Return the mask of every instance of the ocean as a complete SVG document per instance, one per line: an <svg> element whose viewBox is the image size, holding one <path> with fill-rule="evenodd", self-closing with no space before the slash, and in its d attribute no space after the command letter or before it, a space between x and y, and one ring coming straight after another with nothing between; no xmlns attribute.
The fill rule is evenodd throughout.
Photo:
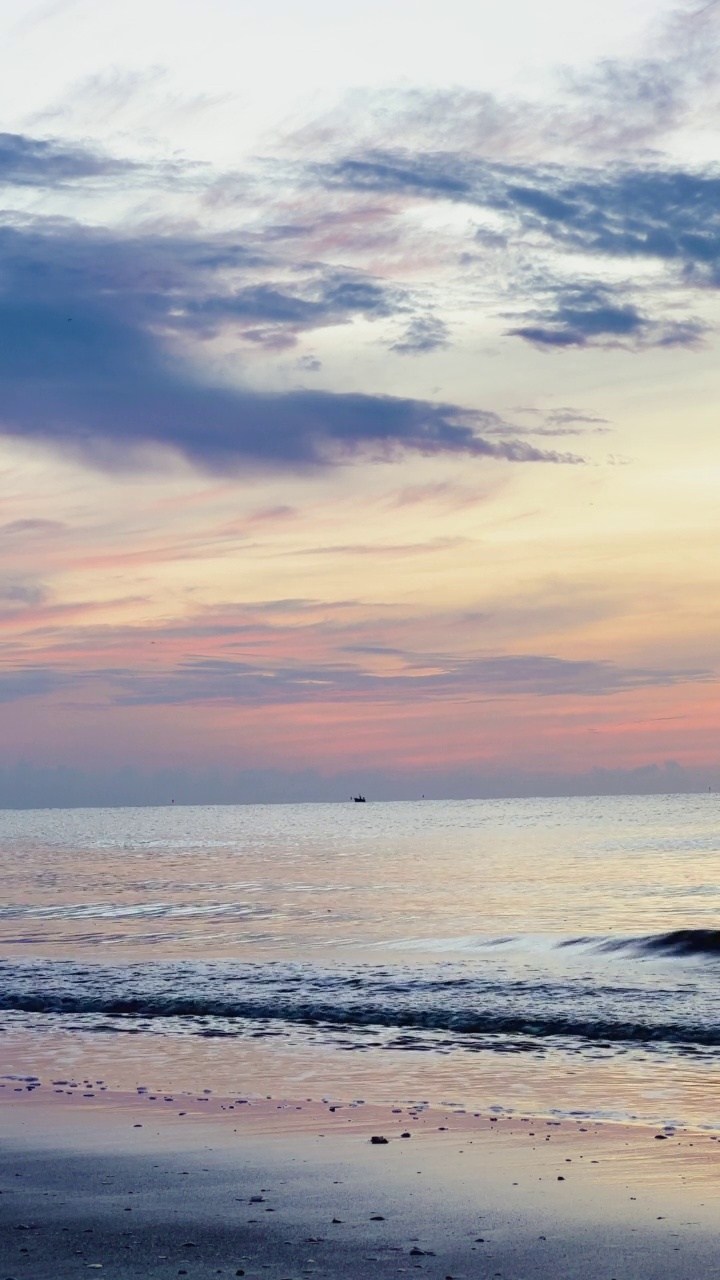
<svg viewBox="0 0 720 1280"><path fill-rule="evenodd" d="M720 797L711 794L638 797L9 811L0 811L0 1075L7 1081L88 1080L99 1088L151 1088L362 1101L440 1102L507 1113L616 1118L720 1128Z"/></svg>

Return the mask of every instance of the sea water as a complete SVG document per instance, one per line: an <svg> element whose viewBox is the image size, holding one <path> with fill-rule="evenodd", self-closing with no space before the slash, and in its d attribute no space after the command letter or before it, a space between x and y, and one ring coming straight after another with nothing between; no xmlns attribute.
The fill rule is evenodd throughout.
<svg viewBox="0 0 720 1280"><path fill-rule="evenodd" d="M388 1101L450 1101L469 1108L646 1119L720 1127L720 797L709 795L640 797L7 811L0 812L0 1076L90 1076L116 1085Z"/></svg>

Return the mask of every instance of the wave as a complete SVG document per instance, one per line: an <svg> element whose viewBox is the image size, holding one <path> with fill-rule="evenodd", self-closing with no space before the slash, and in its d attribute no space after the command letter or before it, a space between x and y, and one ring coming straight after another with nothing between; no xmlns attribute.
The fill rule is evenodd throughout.
<svg viewBox="0 0 720 1280"><path fill-rule="evenodd" d="M683 956L720 956L720 930L706 929L682 929L640 939L641 949L648 952Z"/></svg>
<svg viewBox="0 0 720 1280"><path fill-rule="evenodd" d="M497 973L491 978L451 964L427 969L366 966L326 970L304 964L241 965L237 963L159 962L121 966L81 965L70 962L38 962L22 965L0 964L0 1011L117 1019L143 1027L172 1023L180 1030L240 1035L245 1020L270 1026L325 1027L358 1032L374 1027L397 1033L445 1033L449 1045L460 1037L523 1036L536 1044L555 1039L578 1039L600 1050L616 1046L669 1044L702 1050L720 1048L720 1024L711 983L689 994L686 984L659 986L651 975L613 985L592 975L511 978Z"/></svg>
<svg viewBox="0 0 720 1280"><path fill-rule="evenodd" d="M182 998L155 1000L151 998L78 998L37 995L0 997L0 1009L8 1011L139 1018L144 1020L176 1018L242 1020L354 1028L379 1027L418 1031L442 1031L467 1035L520 1035L537 1039L554 1038L571 1038L609 1044L627 1043L644 1044L664 1042L682 1045L720 1046L720 1026L654 1023L640 1019L626 1022L603 1018L591 1020L571 1016L533 1016L529 1013L470 1012L450 1011L440 1007L420 1010L390 1010L370 1004L341 1010L334 1004L313 1003L305 1005L238 1001L220 1001Z"/></svg>
<svg viewBox="0 0 720 1280"><path fill-rule="evenodd" d="M558 948L583 947L600 952L685 957L720 957L720 930L703 928L697 929L684 928L657 934L615 938L586 936L564 939L557 944Z"/></svg>

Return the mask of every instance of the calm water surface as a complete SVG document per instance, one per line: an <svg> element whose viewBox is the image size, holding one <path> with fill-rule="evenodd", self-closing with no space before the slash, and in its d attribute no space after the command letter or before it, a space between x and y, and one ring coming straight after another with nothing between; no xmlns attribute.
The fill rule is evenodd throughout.
<svg viewBox="0 0 720 1280"><path fill-rule="evenodd" d="M720 797L708 795L584 799L0 812L0 1020L7 1073L41 1073L57 1062L79 1072L84 1062L125 1084L148 1076L159 1085L199 1087L198 1074L218 1088L295 1093L309 1090L383 1098L452 1097L469 1104L720 1124L720 1102L715 1076L720 1056Z"/></svg>

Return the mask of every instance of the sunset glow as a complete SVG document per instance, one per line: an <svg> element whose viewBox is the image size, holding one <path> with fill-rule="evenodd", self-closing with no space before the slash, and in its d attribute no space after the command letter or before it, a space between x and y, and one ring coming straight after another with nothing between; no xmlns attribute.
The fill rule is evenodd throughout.
<svg viewBox="0 0 720 1280"><path fill-rule="evenodd" d="M566 3L497 5L457 0L438 5L232 0L107 4L10 2L3 9L1 286L0 589L0 802L7 805L183 800L347 799L348 788L367 787L377 798L698 789L720 784L718 653L720 172L717 167L720 7L650 1Z"/></svg>

